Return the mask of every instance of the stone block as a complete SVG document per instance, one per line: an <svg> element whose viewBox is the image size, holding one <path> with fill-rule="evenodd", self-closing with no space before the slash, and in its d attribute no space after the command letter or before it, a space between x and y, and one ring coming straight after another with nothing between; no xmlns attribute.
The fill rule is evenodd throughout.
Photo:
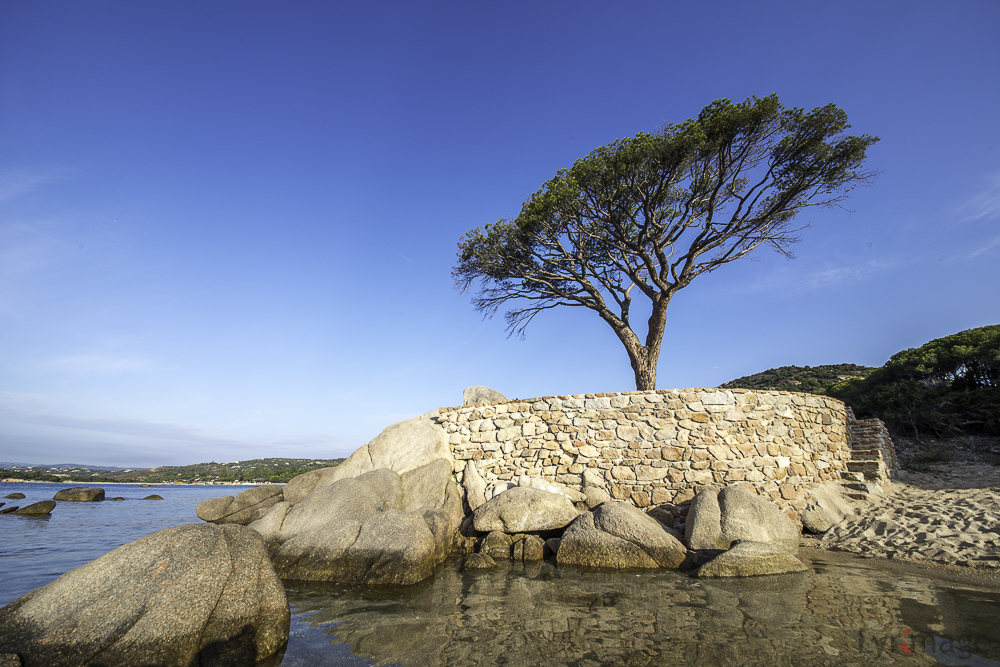
<svg viewBox="0 0 1000 667"><path fill-rule="evenodd" d="M610 490L611 497L617 500L626 500L630 498L632 491L632 486L613 485Z"/></svg>
<svg viewBox="0 0 1000 667"><path fill-rule="evenodd" d="M651 493L651 500L652 504L657 505L671 503L674 501L675 493L673 490L664 488L654 488Z"/></svg>
<svg viewBox="0 0 1000 667"><path fill-rule="evenodd" d="M680 447L666 446L660 449L662 459L668 461L680 461L682 457L683 451Z"/></svg>
<svg viewBox="0 0 1000 667"><path fill-rule="evenodd" d="M630 468L622 466L614 466L611 471L612 477L617 480L636 480L636 473Z"/></svg>
<svg viewBox="0 0 1000 667"><path fill-rule="evenodd" d="M648 492L642 491L638 492L634 492L630 495L630 499L635 506L641 508L650 507L650 496Z"/></svg>
<svg viewBox="0 0 1000 667"><path fill-rule="evenodd" d="M641 481L651 481L665 478L669 469L665 468L656 468L646 465L640 465L636 471L636 478Z"/></svg>

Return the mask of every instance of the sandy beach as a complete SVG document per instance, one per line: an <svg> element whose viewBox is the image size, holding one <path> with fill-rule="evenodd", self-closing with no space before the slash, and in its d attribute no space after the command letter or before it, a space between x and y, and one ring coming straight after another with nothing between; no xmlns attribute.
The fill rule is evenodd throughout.
<svg viewBox="0 0 1000 667"><path fill-rule="evenodd" d="M927 472L900 471L895 481L887 487L884 495L868 504L857 516L849 517L829 530L822 538L803 537L802 546L855 553L862 556L986 569L995 572L1000 571L1000 467L979 463L933 464Z"/></svg>

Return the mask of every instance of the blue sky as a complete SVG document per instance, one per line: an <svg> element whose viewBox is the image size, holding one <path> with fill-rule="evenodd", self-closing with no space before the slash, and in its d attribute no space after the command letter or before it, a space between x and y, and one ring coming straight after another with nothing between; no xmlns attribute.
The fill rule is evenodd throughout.
<svg viewBox="0 0 1000 667"><path fill-rule="evenodd" d="M854 132L879 135L867 164L884 172L871 188L856 190L845 210L809 211L794 261L766 252L698 279L672 302L658 376L659 387L711 386L771 367L849 362L879 366L893 353L960 330L1000 322L1000 4L993 2L515 2L496 3L40 2L0 2L0 460L139 466L257 458L345 456L394 421L460 401L464 386L483 383L515 397L634 389L626 354L609 328L590 311L550 311L534 321L525 340L507 338L502 317L484 321L451 281L457 241L465 231L518 213L522 202L556 172L601 144L695 116L711 100L778 93L785 106L813 107L834 101L848 113Z"/></svg>

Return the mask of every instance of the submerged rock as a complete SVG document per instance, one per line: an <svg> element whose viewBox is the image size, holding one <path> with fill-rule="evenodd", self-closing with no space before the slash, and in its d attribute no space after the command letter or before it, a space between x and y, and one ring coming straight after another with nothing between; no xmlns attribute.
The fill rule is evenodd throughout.
<svg viewBox="0 0 1000 667"><path fill-rule="evenodd" d="M25 495L22 493L18 492L14 492L14 493L7 494L4 498L9 499L24 499Z"/></svg>
<svg viewBox="0 0 1000 667"><path fill-rule="evenodd" d="M484 553L474 553L467 556L464 562L463 566L465 570L490 570L496 568L497 564L493 558Z"/></svg>
<svg viewBox="0 0 1000 667"><path fill-rule="evenodd" d="M190 524L160 531L129 543L36 589L0 610L0 654L18 654L26 667L162 665L251 665L281 650L287 639L290 615L283 587L272 568L259 535L246 527L231 525Z"/></svg>
<svg viewBox="0 0 1000 667"><path fill-rule="evenodd" d="M156 494L152 494L141 499L145 500L163 500L163 497Z"/></svg>
<svg viewBox="0 0 1000 667"><path fill-rule="evenodd" d="M102 501L105 497L105 492L103 488L91 487L73 487L58 491L53 498L53 500L60 501Z"/></svg>

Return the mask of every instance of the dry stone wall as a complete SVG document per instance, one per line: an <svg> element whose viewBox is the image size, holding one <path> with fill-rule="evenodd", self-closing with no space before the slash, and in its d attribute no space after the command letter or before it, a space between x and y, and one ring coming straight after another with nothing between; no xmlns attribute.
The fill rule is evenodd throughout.
<svg viewBox="0 0 1000 667"><path fill-rule="evenodd" d="M851 456L845 404L833 398L790 392L711 389L679 389L548 397L440 409L436 419L446 430L460 481L467 465L475 464L489 486L517 482L522 475L542 478L580 490L585 486L603 487L613 498L630 501L638 507L688 502L703 486L740 483L775 501L783 510L801 510L806 489L818 483L840 479Z"/></svg>

